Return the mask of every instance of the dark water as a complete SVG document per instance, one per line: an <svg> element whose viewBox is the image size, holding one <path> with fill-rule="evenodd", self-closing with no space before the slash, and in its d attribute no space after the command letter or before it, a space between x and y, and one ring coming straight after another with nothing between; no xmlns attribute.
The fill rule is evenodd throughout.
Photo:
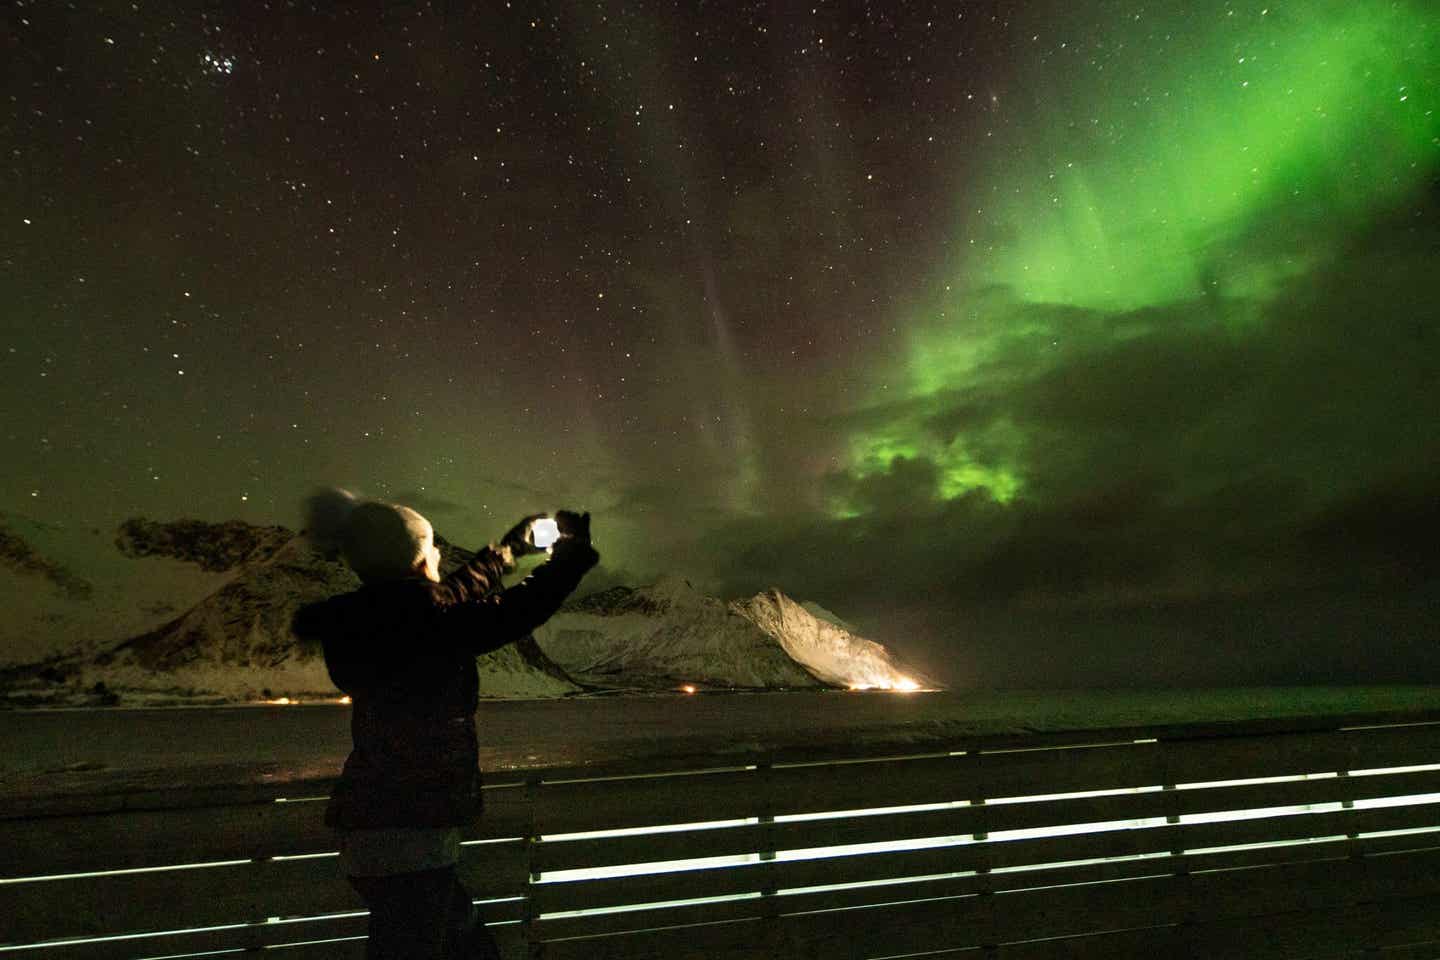
<svg viewBox="0 0 1440 960"><path fill-rule="evenodd" d="M1395 710L1440 710L1440 687L1317 687L1138 692L832 693L736 694L483 703L478 712L482 765L488 771L551 767L599 766L672 757L712 757L718 761L764 749L876 742L920 744L976 734ZM334 775L349 749L348 706L320 705L80 711L17 711L0 716L0 797L218 782L287 781Z"/></svg>

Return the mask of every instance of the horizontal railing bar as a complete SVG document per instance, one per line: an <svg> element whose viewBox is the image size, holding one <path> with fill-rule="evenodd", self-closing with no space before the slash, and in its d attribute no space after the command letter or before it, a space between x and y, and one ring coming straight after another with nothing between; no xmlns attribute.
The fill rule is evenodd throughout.
<svg viewBox="0 0 1440 960"><path fill-rule="evenodd" d="M1395 911L1359 902L1370 895L1373 866L1359 861L1301 865L1268 873L1247 872L1248 885L1234 885L1201 878L1153 877L1060 890L1034 889L996 894L994 900L975 896L791 914L780 897L779 915L753 921L746 929L755 935L754 946L782 942L801 955L866 956L855 944L871 947L884 943L894 952L982 946L987 940L1000 945L1030 941L1005 955L1043 957L1047 950L1082 945L1099 930L1135 928L1183 929L1186 938L1210 939L1220 932L1260 935L1273 923L1283 926L1297 915L1306 921L1384 916L1416 918L1415 906L1433 901L1416 898L1401 901ZM663 923L666 918L617 915L592 924L587 935L629 929L632 934L571 941L595 948L628 944L636 956L661 955L653 948L666 943L681 956L693 955L686 948L690 942L724 948L709 939L721 926L681 927L645 926ZM584 925L566 920L543 924L541 936L587 936ZM1414 870L1435 872L1433 860L1423 864L1396 864L1377 881L1391 884ZM1198 921L1191 915L1191 902L1219 902L1224 918ZM562 943L546 943L546 957L578 956ZM1231 941L1220 953L1231 956L1239 948L1249 958L1248 943ZM1433 929L1434 918L1412 925L1408 933ZM750 902L726 903L725 915L751 906ZM1035 952L1036 938L1052 938L1045 952ZM600 950L590 956L621 956L627 954ZM1376 931L1378 939L1395 937L1393 931Z"/></svg>
<svg viewBox="0 0 1440 960"><path fill-rule="evenodd" d="M219 929L141 934L121 937L45 942L15 947L0 947L0 957L9 960L133 960L138 957L187 955L232 950L254 950L264 948L287 947L284 957L292 955L287 946L291 944L365 936L369 915L360 910L346 914L289 919L279 922L261 922ZM523 899L480 903L476 908L483 922L490 924L517 924L525 919L525 905Z"/></svg>
<svg viewBox="0 0 1440 960"><path fill-rule="evenodd" d="M1440 806L1394 807L1274 816L1229 822L1178 824L1038 838L979 842L896 852L878 852L804 860L778 860L664 873L535 884L530 888L541 913L635 903L682 899L688 896L715 896L828 883L876 881L888 878L1171 852L1175 850L1282 841L1433 825Z"/></svg>
<svg viewBox="0 0 1440 960"><path fill-rule="evenodd" d="M755 765L807 765L889 757L930 756L938 753L1046 749L1128 743L1147 740L1182 741L1332 731L1440 723L1440 708L1259 718L1007 733L992 733L958 736L942 733L929 738L909 727L888 741L883 731L860 743L852 741L725 753L722 763L712 751L685 756L652 757L613 763L533 770L529 775L536 781L548 779L583 780L598 776L643 775L682 770Z"/></svg>
<svg viewBox="0 0 1440 960"><path fill-rule="evenodd" d="M1244 785L1176 790L1172 797L1176 814L1186 814L1280 806L1359 800L1440 792L1440 770L1358 777L1334 777L1252 785Z"/></svg>
<svg viewBox="0 0 1440 960"><path fill-rule="evenodd" d="M534 849L534 869L539 872L600 867L609 865L872 842L1148 818L1166 816L1338 802L1440 792L1440 770L1357 778L1337 777L1251 785L1115 794L1105 796L954 807L937 810L874 814L805 821L784 821L638 835L537 843Z"/></svg>
<svg viewBox="0 0 1440 960"><path fill-rule="evenodd" d="M364 904L346 882L335 859L259 860L200 870L170 870L0 885L0 917L7 918L2 928L7 944L28 943L71 937L147 933L162 929L187 929L218 924L256 922L272 917L304 917L364 909ZM525 896L528 870L523 842L462 847L460 870L474 896L488 898Z"/></svg>
<svg viewBox="0 0 1440 960"><path fill-rule="evenodd" d="M1161 741L1169 784L1388 767L1440 762L1440 724L1412 724L1389 727L1374 727L1336 732L1299 732L1260 737L1233 737L1205 740Z"/></svg>
<svg viewBox="0 0 1440 960"><path fill-rule="evenodd" d="M1175 924L1089 934L1081 936L1003 944L986 953L988 960L993 954L994 960L1119 960L1153 960L1157 956L1189 956L1184 936L1186 929Z"/></svg>
<svg viewBox="0 0 1440 960"><path fill-rule="evenodd" d="M1219 822L1185 824L1180 826L1182 845L1187 851L1230 845L1271 842L1364 833L1433 827L1440 823L1440 806L1426 804L1406 806L1341 810Z"/></svg>
<svg viewBox="0 0 1440 960"><path fill-rule="evenodd" d="M785 956L779 938L784 929L772 922L751 918L664 928L642 933L555 940L536 945L543 960L703 960L744 960Z"/></svg>
<svg viewBox="0 0 1440 960"><path fill-rule="evenodd" d="M537 943L580 936L638 931L662 927L673 927L761 918L774 908L761 897L749 897L651 909L593 914L582 916L559 916L543 917L531 922L532 941Z"/></svg>
<svg viewBox="0 0 1440 960"><path fill-rule="evenodd" d="M235 949L252 949L280 943L364 934L369 916L357 915L319 917L290 923L259 923L226 929L142 934L120 938L41 943L20 947L5 947L0 956L9 960L131 960L136 957L186 954Z"/></svg>
<svg viewBox="0 0 1440 960"><path fill-rule="evenodd" d="M1362 905L1211 922L1146 926L1125 930L998 944L983 955L1008 960L1145 960L1161 950L1184 956L1243 956L1250 960L1281 960L1338 955L1335 945L1368 943L1397 960L1434 956L1433 949L1402 946L1420 938L1440 938L1440 912L1431 898L1413 898L1382 905ZM885 930L907 932L923 926L922 936L938 933L945 915L934 911L857 911L855 920L827 914L653 930L632 934L588 937L544 943L545 960L700 960L726 960L779 955L820 955L845 960L899 953L911 937L887 937ZM979 947L946 951L944 957L966 958L983 954ZM925 951L933 954L941 948L933 942Z"/></svg>
<svg viewBox="0 0 1440 960"><path fill-rule="evenodd" d="M206 809L272 803L293 803L323 807L338 777L328 776L285 782L234 782L200 786L190 785L160 789L135 789L119 784L113 789L90 793L45 793L9 795L0 790L3 807L0 811L0 823L17 820L140 811L200 808ZM485 772L482 789L487 796L493 791L515 790L526 786L527 774L522 771L504 771L500 773Z"/></svg>
<svg viewBox="0 0 1440 960"><path fill-rule="evenodd" d="M0 880L34 875L38 866L47 874L146 867L161 867L200 860L253 859L329 852L336 849L335 833L323 823L325 803L277 803L272 801L211 808L150 809L8 821L0 829ZM487 791L485 816L464 834L466 840L522 836L530 831L530 806L522 788Z"/></svg>

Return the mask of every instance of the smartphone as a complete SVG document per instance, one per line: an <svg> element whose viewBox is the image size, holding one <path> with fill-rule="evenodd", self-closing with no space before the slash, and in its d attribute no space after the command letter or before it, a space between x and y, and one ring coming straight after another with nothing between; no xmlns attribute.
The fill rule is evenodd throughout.
<svg viewBox="0 0 1440 960"><path fill-rule="evenodd" d="M531 525L531 539L535 546L542 549L548 549L559 539L560 535L556 521L551 518L539 518Z"/></svg>

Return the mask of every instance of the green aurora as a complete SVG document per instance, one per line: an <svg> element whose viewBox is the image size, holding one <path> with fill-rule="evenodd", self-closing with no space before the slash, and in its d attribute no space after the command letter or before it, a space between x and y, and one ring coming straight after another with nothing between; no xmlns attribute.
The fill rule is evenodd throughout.
<svg viewBox="0 0 1440 960"><path fill-rule="evenodd" d="M1440 5L1431 0L979 0L896 3L604 3L293 5L168 2L96 14L92 4L22 4L10 19L4 224L0 509L20 529L65 533L48 558L96 584L148 573L108 545L125 517L294 526L305 493L330 483L420 509L452 543L482 544L531 511L571 506L591 511L604 563L587 590L681 575L710 596L742 597L773 588L823 605L948 683L981 686L1393 682L1440 676L1440 430ZM70 597L13 566L0 577L0 607L36 611L0 630L0 659L63 649L78 638Z"/></svg>
<svg viewBox="0 0 1440 960"><path fill-rule="evenodd" d="M1008 416L935 418L936 397L952 410L986 406L984 399L1041 376L1080 349L1091 352L1164 334L1165 306L1190 305L1216 332L1242 342L1266 327L1268 306L1285 285L1324 266L1344 239L1419 191L1440 167L1440 11L1418 4L1369 1L1261 5L1167 15L1173 22L1157 25L1135 16L1129 30L1143 32L1146 43L1107 38L1117 54L1097 70L1083 70L1063 56L1039 59L996 108L1018 112L1008 127L991 132L984 175L959 200L951 257L914 315L903 322L909 345L848 447L849 475L861 484L908 460L934 464L934 496L946 501L978 491L1003 504L1026 494L1034 434ZM850 485L830 498L832 513L845 518L864 512Z"/></svg>

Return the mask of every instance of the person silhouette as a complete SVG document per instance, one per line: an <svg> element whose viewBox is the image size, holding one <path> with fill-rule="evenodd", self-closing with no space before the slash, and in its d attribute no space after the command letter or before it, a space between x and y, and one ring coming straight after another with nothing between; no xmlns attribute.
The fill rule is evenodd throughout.
<svg viewBox="0 0 1440 960"><path fill-rule="evenodd" d="M326 808L326 823L337 831L342 870L370 910L367 959L499 958L498 951L457 874L462 830L480 816L482 804L475 715L479 700L475 657L522 638L550 618L599 559L590 539L589 514L562 510L554 518L560 537L548 551L534 545L532 525L545 514L529 516L443 579L432 526L420 513L401 505L357 499L345 491L329 489L306 501L307 532L319 548L340 554L363 583L359 589L299 608L291 624L297 639L321 645L331 681L352 700L352 748ZM523 555L543 552L550 557L519 583L504 589L501 580Z"/></svg>

